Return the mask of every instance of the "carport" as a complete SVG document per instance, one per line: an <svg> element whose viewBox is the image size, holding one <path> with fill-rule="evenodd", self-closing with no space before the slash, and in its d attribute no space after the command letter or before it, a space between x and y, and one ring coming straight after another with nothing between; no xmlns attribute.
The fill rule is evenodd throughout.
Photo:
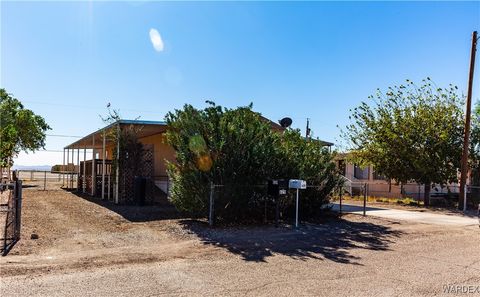
<svg viewBox="0 0 480 297"><path fill-rule="evenodd" d="M118 164L118 158L121 154L118 139L120 139L120 132L127 127L136 126L135 133L138 139L165 132L167 128L166 123L162 121L124 120L119 120L88 135L64 147L63 154L63 164L62 171L64 184L65 182L65 172L74 172L77 176L77 191L93 196L97 196L119 203L119 186L120 170L114 170L114 164ZM67 185L69 181L73 184L73 179L72 175L67 175ZM92 157L87 160L87 154ZM79 157L83 154L83 158Z"/></svg>

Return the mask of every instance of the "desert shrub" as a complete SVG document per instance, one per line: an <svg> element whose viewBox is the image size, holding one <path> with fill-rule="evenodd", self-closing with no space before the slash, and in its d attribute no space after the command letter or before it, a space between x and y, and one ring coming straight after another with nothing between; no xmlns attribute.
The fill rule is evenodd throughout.
<svg viewBox="0 0 480 297"><path fill-rule="evenodd" d="M253 220L259 220L263 218L266 206L271 206L271 200L266 194L266 184L269 179L286 178L299 178L307 180L307 184L316 186L302 192L302 215L306 217L315 215L322 205L328 202L328 198L333 189L340 183L333 161L333 155L315 141L306 141L297 130L276 131L272 129L272 123L253 111L251 106L227 109L208 102L209 106L201 110L188 105L181 109L167 114L167 122L170 128L167 134L167 140L176 152L176 163L168 163L168 173L172 180L171 199L177 208L195 215L206 216L208 213L210 188L211 184L222 185L214 188L216 218L227 222ZM293 214L290 210L293 205L292 199L285 199L282 208L285 214Z"/></svg>

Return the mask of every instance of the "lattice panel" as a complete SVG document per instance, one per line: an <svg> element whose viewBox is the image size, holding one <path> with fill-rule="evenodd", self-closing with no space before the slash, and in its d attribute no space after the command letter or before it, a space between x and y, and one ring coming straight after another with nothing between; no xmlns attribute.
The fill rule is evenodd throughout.
<svg viewBox="0 0 480 297"><path fill-rule="evenodd" d="M145 196L145 202L149 203L153 202L154 196L153 180L154 172L154 154L153 145L144 145L142 154L140 164L133 164L125 162L123 167L120 171L120 202L129 204L134 202L134 184L135 176L141 176L147 179Z"/></svg>

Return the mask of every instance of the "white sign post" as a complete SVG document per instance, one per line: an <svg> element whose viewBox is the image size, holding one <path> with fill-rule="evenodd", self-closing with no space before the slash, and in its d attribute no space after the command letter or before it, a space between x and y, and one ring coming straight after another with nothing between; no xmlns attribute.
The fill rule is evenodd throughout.
<svg viewBox="0 0 480 297"><path fill-rule="evenodd" d="M297 189L296 190L296 208L295 223L295 227L298 228L298 220L299 200L299 190L302 189L306 189L307 185L305 180L300 180L292 179L290 180L289 181L289 188Z"/></svg>

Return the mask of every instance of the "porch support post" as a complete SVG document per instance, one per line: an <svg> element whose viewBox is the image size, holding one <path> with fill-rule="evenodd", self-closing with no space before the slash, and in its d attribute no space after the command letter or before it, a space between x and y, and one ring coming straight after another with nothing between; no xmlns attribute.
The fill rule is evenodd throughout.
<svg viewBox="0 0 480 297"><path fill-rule="evenodd" d="M62 187L64 187L65 183L65 176L63 172L65 171L65 147L63 150L63 161L61 170L62 174Z"/></svg>
<svg viewBox="0 0 480 297"><path fill-rule="evenodd" d="M116 168L115 187L115 203L118 204L119 202L119 171L120 169L119 164L119 160L120 146L119 148L120 142L120 123L118 123L117 130L117 142L116 147L117 145L116 152Z"/></svg>
<svg viewBox="0 0 480 297"><path fill-rule="evenodd" d="M74 177L75 168L74 165L75 167L74 155L74 151L75 151L73 147L72 149L72 153L71 151L72 159L72 165L73 167L71 171L70 172L71 179L70 180L71 185L70 188L73 189L73 185Z"/></svg>
<svg viewBox="0 0 480 297"><path fill-rule="evenodd" d="M71 149L67 149L67 155L66 162L67 160L66 169L68 170L63 169L68 172L69 155L70 150ZM67 188L69 188L69 175L67 172Z"/></svg>
<svg viewBox="0 0 480 297"><path fill-rule="evenodd" d="M84 150L83 167L82 184L82 192L85 193L86 191L86 144L84 144Z"/></svg>
<svg viewBox="0 0 480 297"><path fill-rule="evenodd" d="M80 182L79 184L80 178L80 150L78 146L77 151L77 180L76 178L77 182L77 192L81 191L80 190Z"/></svg>
<svg viewBox="0 0 480 297"><path fill-rule="evenodd" d="M92 178L91 196L94 196L95 194L96 183L95 180L96 175L95 168L95 135L93 135L92 138L92 174L91 178Z"/></svg>
<svg viewBox="0 0 480 297"><path fill-rule="evenodd" d="M111 178L112 170L111 172L112 167L111 166L111 162L109 167L110 169L108 175L108 182L107 193L107 197L108 201L112 201L110 200L111 196Z"/></svg>
<svg viewBox="0 0 480 297"><path fill-rule="evenodd" d="M102 190L101 194L102 196L102 200L105 199L105 169L106 171L105 162L105 155L106 141L105 128L103 131L103 135L102 154Z"/></svg>

